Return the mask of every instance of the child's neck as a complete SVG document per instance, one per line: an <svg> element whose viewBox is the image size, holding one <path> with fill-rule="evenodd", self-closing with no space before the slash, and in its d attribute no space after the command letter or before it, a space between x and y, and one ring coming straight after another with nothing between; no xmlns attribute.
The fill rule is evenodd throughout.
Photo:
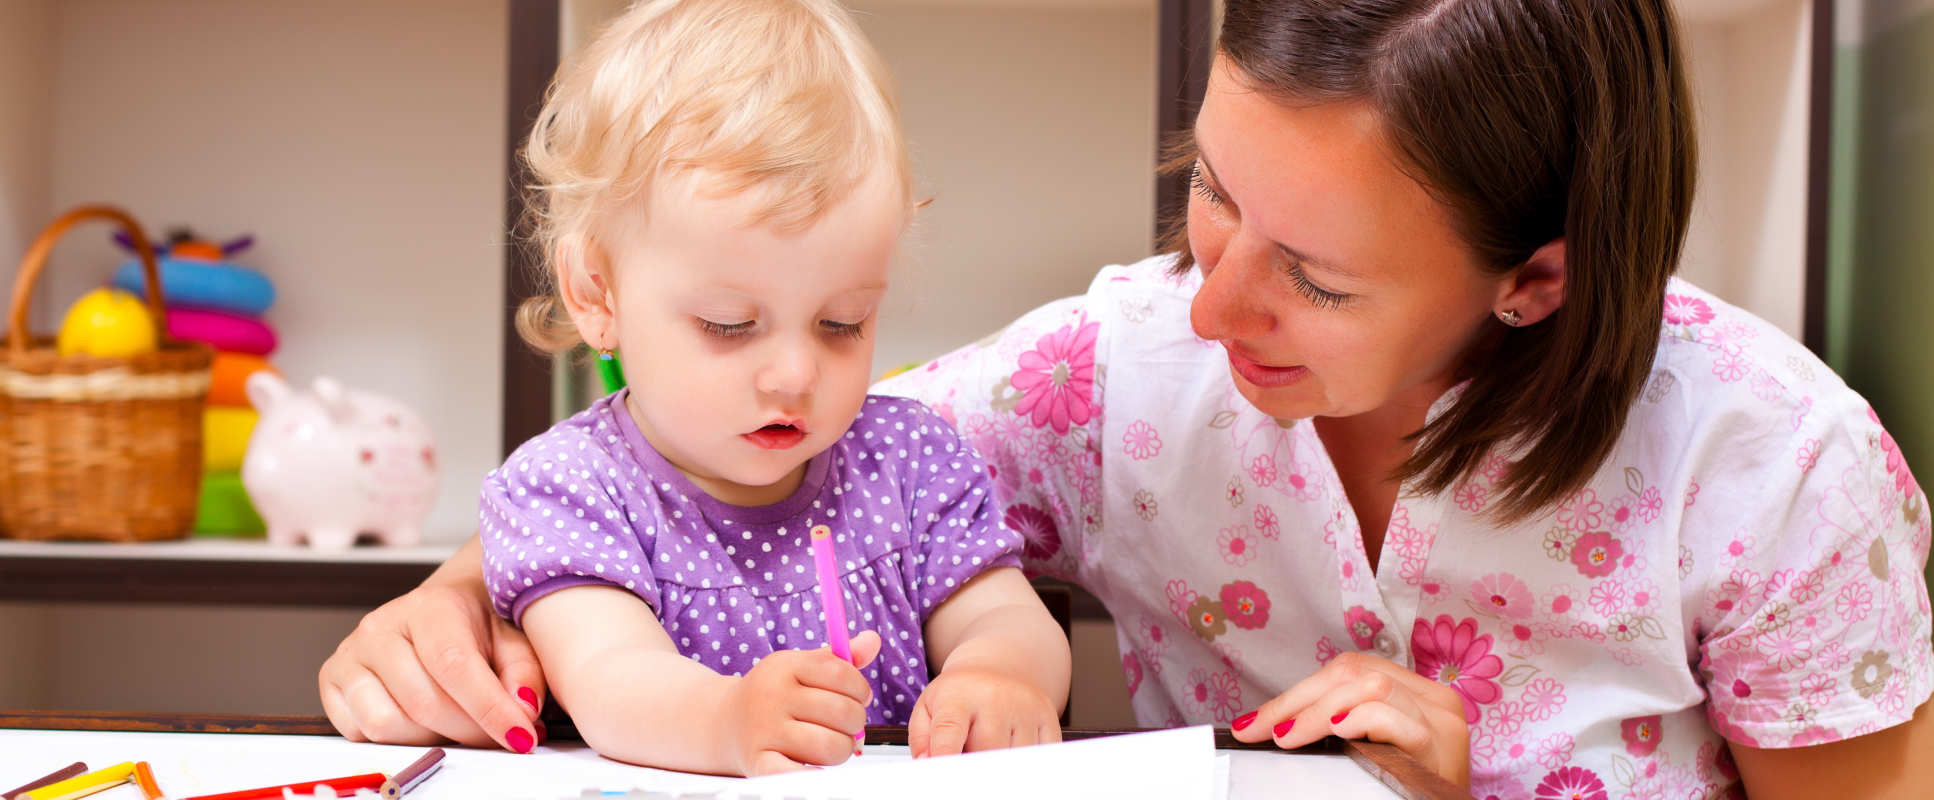
<svg viewBox="0 0 1934 800"><path fill-rule="evenodd" d="M747 485L696 472L683 465L654 438L653 432L636 406L637 398L627 391L624 404L626 413L642 437L669 464L701 491L717 501L735 506L753 508L775 505L785 500L798 491L811 464L810 459L800 464L775 483L763 486Z"/></svg>

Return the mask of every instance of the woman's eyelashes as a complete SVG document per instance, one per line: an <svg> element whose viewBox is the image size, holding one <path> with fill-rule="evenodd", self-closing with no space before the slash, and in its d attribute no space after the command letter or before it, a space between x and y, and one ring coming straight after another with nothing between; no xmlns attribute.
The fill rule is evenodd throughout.
<svg viewBox="0 0 1934 800"><path fill-rule="evenodd" d="M1331 291L1319 286L1310 279L1300 260L1285 252L1285 265L1282 272L1290 279L1293 289L1318 308L1331 309L1338 307L1351 298L1349 294ZM1192 191L1214 208L1220 209L1227 203L1218 190L1208 182L1203 165L1199 161L1193 166L1190 176Z"/></svg>

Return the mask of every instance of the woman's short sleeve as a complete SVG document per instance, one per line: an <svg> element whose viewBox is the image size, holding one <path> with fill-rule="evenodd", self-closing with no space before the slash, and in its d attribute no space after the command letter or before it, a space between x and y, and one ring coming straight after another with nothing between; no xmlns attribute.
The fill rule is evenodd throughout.
<svg viewBox="0 0 1934 800"><path fill-rule="evenodd" d="M1928 555L1930 527L1926 496L1912 477L1895 442L1850 391L1846 408L1811 408L1808 423L1789 434L1765 433L1747 438L1766 459L1733 455L1733 467L1753 481L1712 478L1714 486L1733 486L1734 497L1693 495L1687 521L1705 526L1713 535L1701 537L1693 560L1706 564L1698 624L1702 634L1697 663L1706 683L1713 726L1731 741L1758 747L1794 747L1841 740L1906 722L1931 692L1929 603L1923 571Z"/></svg>

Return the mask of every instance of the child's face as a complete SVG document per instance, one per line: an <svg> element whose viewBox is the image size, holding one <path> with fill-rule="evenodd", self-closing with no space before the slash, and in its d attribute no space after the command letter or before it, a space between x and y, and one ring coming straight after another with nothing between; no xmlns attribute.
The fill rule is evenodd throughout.
<svg viewBox="0 0 1934 800"><path fill-rule="evenodd" d="M623 226L611 254L617 308L614 323L631 392L629 409L649 441L698 486L720 500L740 505L767 505L783 499L798 487L807 461L833 444L855 420L869 384L877 310L888 283L889 264L907 217L900 185L887 170L878 170L804 230L784 231L750 221L757 206L750 193L718 198L702 190L709 184L703 171L666 179L653 191L644 222Z"/></svg>

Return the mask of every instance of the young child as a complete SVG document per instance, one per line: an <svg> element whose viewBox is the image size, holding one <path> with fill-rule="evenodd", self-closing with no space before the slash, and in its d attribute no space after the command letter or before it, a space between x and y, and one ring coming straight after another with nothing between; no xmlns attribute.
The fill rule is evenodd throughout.
<svg viewBox="0 0 1934 800"><path fill-rule="evenodd" d="M843 762L865 723L908 725L916 756L1057 740L1070 675L1067 642L1017 568L1020 537L1003 527L983 464L948 424L914 400L866 395L876 317L896 243L911 215L909 162L884 68L847 13L831 0L645 0L617 19L554 84L525 151L537 180L538 235L557 291L525 304L518 325L529 342L554 352L585 342L602 351L621 350L630 385L521 446L484 484L480 511L486 576L497 610L528 632L553 691L591 745L614 759L699 773L756 774ZM853 638L851 663L829 654L808 530L830 525Z"/></svg>

